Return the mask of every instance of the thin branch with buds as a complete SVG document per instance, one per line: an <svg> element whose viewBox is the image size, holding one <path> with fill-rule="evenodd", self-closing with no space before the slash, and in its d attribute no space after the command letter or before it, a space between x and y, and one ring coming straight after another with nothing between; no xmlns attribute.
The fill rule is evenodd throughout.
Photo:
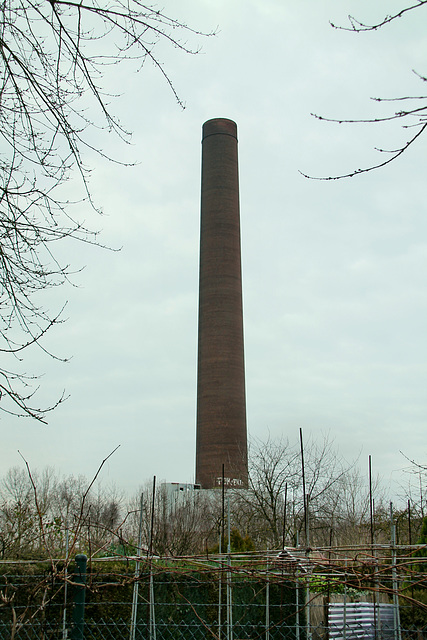
<svg viewBox="0 0 427 640"><path fill-rule="evenodd" d="M375 124L415 117L416 121L402 126L406 129L416 128L417 130L405 143L398 147L390 150L376 147L375 150L381 153L390 154L387 159L370 165L337 175L327 176L314 176L301 171L301 175L310 179L328 181L349 178L385 167L398 159L423 135L427 127L427 96L403 96L402 97L386 98L376 97L371 99L377 103L390 102L425 101L420 107L402 109L390 115L379 117L352 119L343 119L329 118L312 113L311 115L321 121L341 124L345 123L356 124ZM367 24L360 21L353 16L348 16L350 26L339 26L331 22L331 26L335 29L353 32L375 31L383 27L406 14L427 4L427 0L418 0L413 4L405 7L396 13L386 16L378 22L373 24ZM427 81L426 77L413 70L420 80Z"/></svg>

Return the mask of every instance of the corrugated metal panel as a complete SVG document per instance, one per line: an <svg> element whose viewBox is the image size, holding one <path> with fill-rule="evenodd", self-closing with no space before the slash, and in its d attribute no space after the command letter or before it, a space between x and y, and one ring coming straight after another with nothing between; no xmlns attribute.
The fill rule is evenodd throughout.
<svg viewBox="0 0 427 640"><path fill-rule="evenodd" d="M392 640L395 636L394 619L394 604L382 604L374 605L373 603L361 602L354 603L333 603L329 604L328 616L329 636L330 640ZM344 625L344 614L345 616L345 628Z"/></svg>

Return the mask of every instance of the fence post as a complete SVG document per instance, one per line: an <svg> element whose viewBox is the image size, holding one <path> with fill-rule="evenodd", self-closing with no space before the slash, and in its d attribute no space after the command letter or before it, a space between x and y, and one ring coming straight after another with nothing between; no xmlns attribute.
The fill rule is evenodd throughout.
<svg viewBox="0 0 427 640"><path fill-rule="evenodd" d="M227 558L227 640L233 640L233 617L232 584L231 561L231 544L230 511L230 499L228 496L228 535Z"/></svg>
<svg viewBox="0 0 427 640"><path fill-rule="evenodd" d="M75 556L76 568L74 576L74 581L76 584L74 591L74 605L72 613L72 621L71 640L83 640L84 636L84 615L86 586L86 579L87 557L83 554L79 554Z"/></svg>
<svg viewBox="0 0 427 640"><path fill-rule="evenodd" d="M139 520L138 543L136 551L137 558L135 562L134 582L133 589L133 595L131 615L130 636L130 640L135 640L136 627L137 621L138 599L140 569L140 562L139 558L142 553L142 535L143 513L144 499L143 492L141 492L140 503L140 516Z"/></svg>
<svg viewBox="0 0 427 640"><path fill-rule="evenodd" d="M219 569L218 576L218 640L222 640L222 615L221 617L222 609L222 594L223 572L222 545L222 538L221 529L220 527L219 540L219 550L218 565Z"/></svg>
<svg viewBox="0 0 427 640"><path fill-rule="evenodd" d="M266 597L265 626L266 630L265 635L265 640L270 640L270 583L269 570L270 572L269 565L269 550L267 547L266 575Z"/></svg>
<svg viewBox="0 0 427 640"><path fill-rule="evenodd" d="M296 616L296 640L300 640L300 613L299 609L300 607L299 598L300 590L299 592L300 587L299 580L299 567L297 561L296 566L296 584L295 582L296 589L295 594ZM299 533L297 529L296 533L295 548L299 548Z"/></svg>
<svg viewBox="0 0 427 640"><path fill-rule="evenodd" d="M67 640L67 606L68 586L67 577L68 579L69 549L69 540L68 519L68 515L65 524L65 551L64 584L64 604L63 615L62 634L63 640Z"/></svg>
<svg viewBox="0 0 427 640"><path fill-rule="evenodd" d="M390 515L391 537L392 582L393 590L393 602L394 606L393 610L394 626L394 634L395 640L401 640L400 618L399 603L399 598L397 568L396 537L396 525L393 520L393 506L391 501L390 504Z"/></svg>

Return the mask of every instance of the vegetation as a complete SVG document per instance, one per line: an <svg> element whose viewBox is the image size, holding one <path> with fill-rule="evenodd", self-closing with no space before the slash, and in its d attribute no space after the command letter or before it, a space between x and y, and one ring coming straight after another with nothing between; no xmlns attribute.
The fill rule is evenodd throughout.
<svg viewBox="0 0 427 640"><path fill-rule="evenodd" d="M366 593L368 598L380 597L391 600L395 588L390 540L391 516L378 484L373 487L375 510L371 532L368 487L364 486L356 466L344 464L327 440L320 445L308 444L304 453L310 544L308 548L297 449L285 441L270 441L252 445L250 489L244 491L230 490L226 492L226 505L222 504L222 490L172 492L170 486L163 484L154 492L154 485L147 484L134 499L127 500L112 487L104 488L99 482L99 471L91 482L82 477L62 477L50 468L40 472L11 468L0 481L0 571L4 616L13 611L25 619L31 606L48 618L49 606L57 619L58 609L63 606L64 584L73 584L73 559L78 552L88 555L88 607L94 620L114 616L112 602L126 602L121 614L128 619L134 580L139 579L143 601L149 600L149 579L153 574L157 594L161 593L177 607L173 614L164 609L164 615L173 617L188 605L187 589L193 589L192 599L207 607L204 616L211 616L208 610L217 601L219 576L223 589L232 575L235 604L240 606L243 620L245 598L251 593L265 599L266 580L279 593L289 579L309 588L312 593L327 597ZM396 568L399 573L402 619L423 621L426 598L426 571L427 518L421 518L424 490L418 503L411 488L411 500L405 498L407 507L392 512L393 525L399 524L399 550ZM222 513L230 515L230 542L227 538L228 521L222 522ZM221 541L222 556L218 556L220 533L226 537ZM416 538L421 546L414 549L410 543ZM227 553L228 541L231 549L230 562ZM259 580L259 589L254 586L252 579Z"/></svg>
<svg viewBox="0 0 427 640"><path fill-rule="evenodd" d="M146 555L149 549L155 556L168 557L188 556L217 551L220 533L223 537L221 548L223 552L227 550L227 503L230 505L231 549L237 552L267 549L279 550L284 546L306 545L306 525L302 487L299 448L283 440L252 443L250 450L250 488L244 491L232 490L226 491L226 504L222 505L221 490L173 492L171 486L163 484L153 493L153 486L147 483L133 499L126 498L113 487L103 487L99 479L89 481L81 476L62 477L53 469L47 468L40 472L16 467L10 468L0 482L0 560L63 558L81 552L93 557L127 557L136 555L141 522L141 553ZM371 533L369 488L356 464L345 463L326 438L321 444L308 442L305 452L305 471L310 547L369 545L373 534L374 542L388 544L390 540L390 510L378 481L373 483L372 489L375 506ZM413 488L409 488L402 508L393 510L398 532L398 545L426 539L426 519L422 519L424 475L422 475L418 500Z"/></svg>

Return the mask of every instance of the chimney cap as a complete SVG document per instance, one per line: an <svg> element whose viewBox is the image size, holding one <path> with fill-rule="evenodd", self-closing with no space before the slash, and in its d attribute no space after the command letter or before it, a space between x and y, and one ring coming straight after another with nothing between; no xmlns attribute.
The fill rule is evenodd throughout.
<svg viewBox="0 0 427 640"><path fill-rule="evenodd" d="M223 118L216 118L208 120L204 123L203 128L203 132L202 139L203 139L209 136L218 134L229 135L237 139L237 126L235 122L229 119Z"/></svg>

